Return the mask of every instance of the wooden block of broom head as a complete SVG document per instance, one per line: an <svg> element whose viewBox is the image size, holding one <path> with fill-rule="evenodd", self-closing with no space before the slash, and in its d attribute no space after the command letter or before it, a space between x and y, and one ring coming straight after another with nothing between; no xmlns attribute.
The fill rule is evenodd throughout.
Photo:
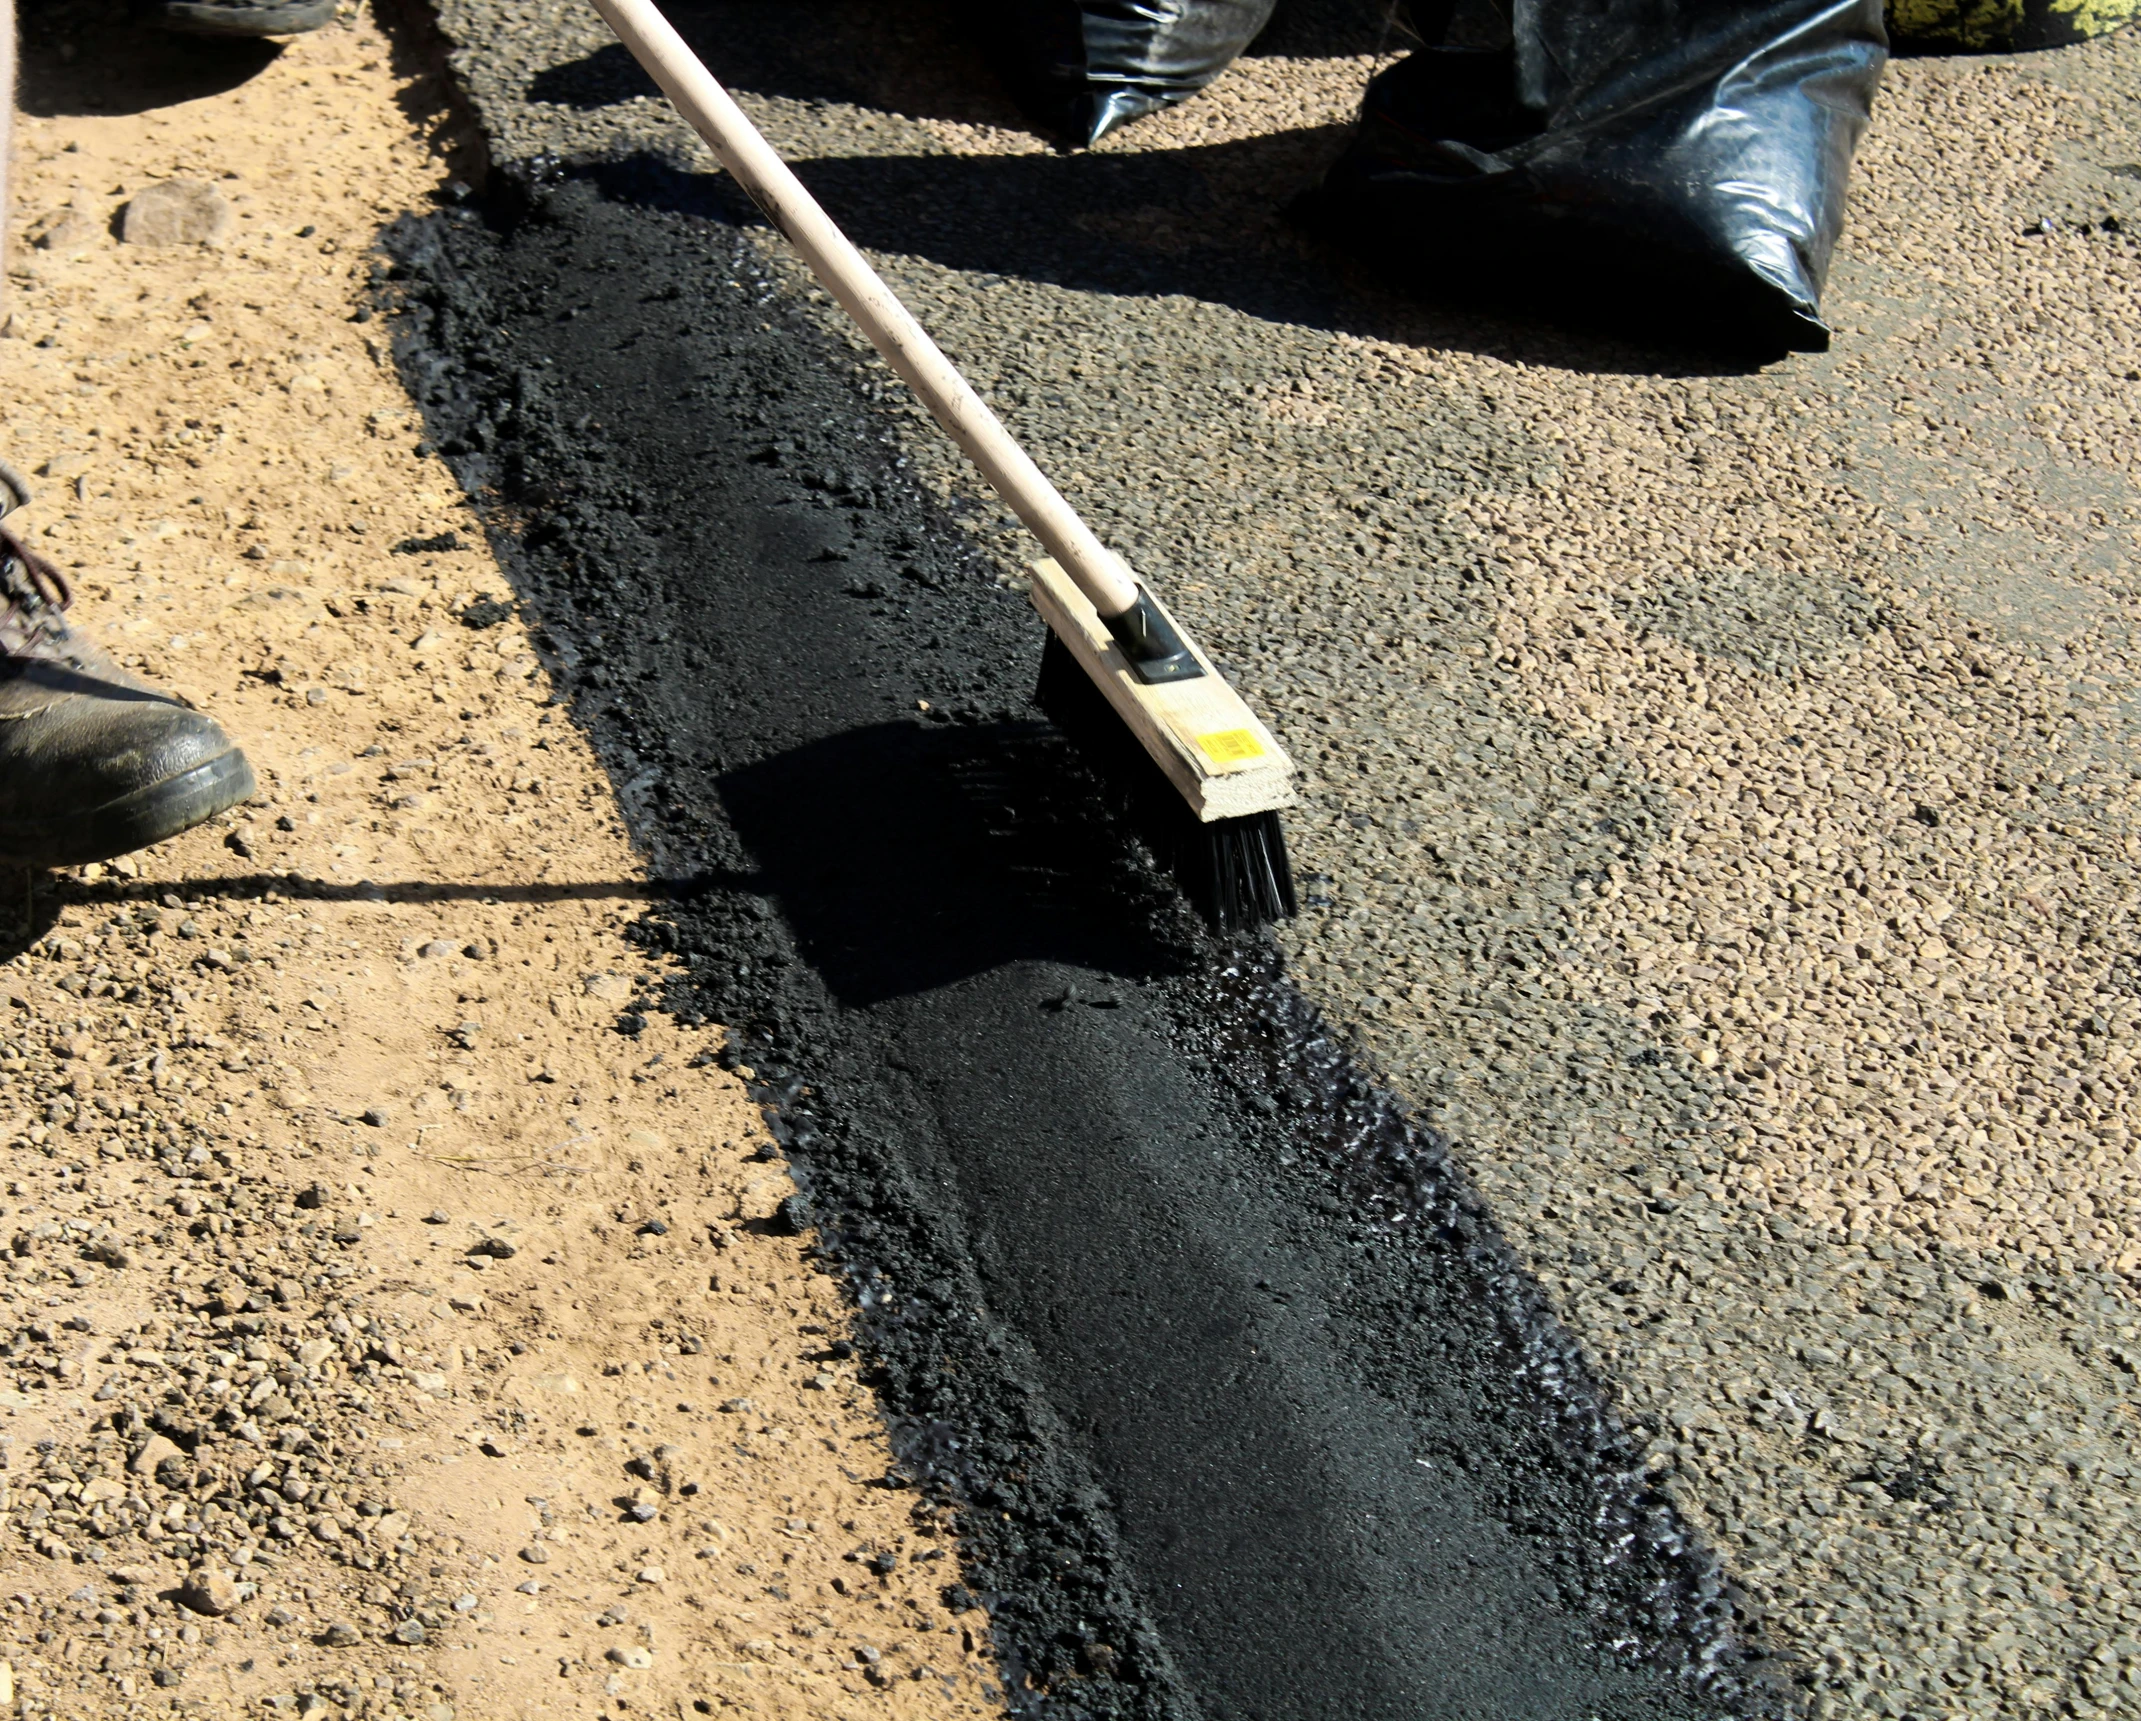
<svg viewBox="0 0 2141 1721"><path fill-rule="evenodd" d="M1052 558L1033 563L1032 599L1039 613L1200 820L1207 822L1287 808L1297 802L1291 786L1293 763L1270 732L1217 671L1185 629L1182 634L1207 674L1193 679L1147 684L1138 677L1091 603Z"/></svg>

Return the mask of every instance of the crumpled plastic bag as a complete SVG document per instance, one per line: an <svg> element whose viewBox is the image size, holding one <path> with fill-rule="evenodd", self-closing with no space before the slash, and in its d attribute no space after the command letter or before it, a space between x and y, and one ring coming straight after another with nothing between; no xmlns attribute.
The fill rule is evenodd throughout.
<svg viewBox="0 0 2141 1721"><path fill-rule="evenodd" d="M1844 214L1849 168L1888 54L1879 0L1515 0L1505 46L1426 46L1371 81L1356 138L1302 212L1321 231L1429 288L1736 347L1820 351L1829 343L1819 301ZM1423 34L1439 40L1438 20L1422 18Z"/></svg>
<svg viewBox="0 0 2141 1721"><path fill-rule="evenodd" d="M1240 54L1268 22L1277 0L992 0L988 21L1007 75L1023 104L1049 129L1090 145L1126 122L1182 100L1204 88Z"/></svg>

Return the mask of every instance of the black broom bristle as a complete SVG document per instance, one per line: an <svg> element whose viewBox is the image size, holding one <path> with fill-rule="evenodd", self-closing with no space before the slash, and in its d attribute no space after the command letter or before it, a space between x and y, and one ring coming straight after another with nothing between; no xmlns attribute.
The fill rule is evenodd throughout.
<svg viewBox="0 0 2141 1721"><path fill-rule="evenodd" d="M1199 911L1221 930L1244 930L1297 913L1297 902L1280 819L1275 811L1213 821L1200 820L1140 744L1067 647L1051 630L1046 639L1036 697L1042 709L1076 746L1111 790L1117 791L1135 829Z"/></svg>

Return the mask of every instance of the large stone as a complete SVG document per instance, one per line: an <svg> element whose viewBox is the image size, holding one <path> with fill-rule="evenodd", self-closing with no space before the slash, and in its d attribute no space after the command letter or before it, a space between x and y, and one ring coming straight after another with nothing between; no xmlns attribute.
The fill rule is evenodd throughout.
<svg viewBox="0 0 2141 1721"><path fill-rule="evenodd" d="M163 246L212 243L222 238L231 223L231 206L219 192L204 182L180 179L155 183L134 196L126 206L121 222L121 236L126 243Z"/></svg>

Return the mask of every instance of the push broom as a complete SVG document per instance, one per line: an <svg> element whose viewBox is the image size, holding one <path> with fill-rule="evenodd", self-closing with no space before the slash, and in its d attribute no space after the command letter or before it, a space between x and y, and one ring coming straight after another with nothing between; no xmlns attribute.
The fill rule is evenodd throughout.
<svg viewBox="0 0 2141 1721"><path fill-rule="evenodd" d="M1050 554L1034 564L1031 595L1049 631L1038 691L1042 706L1123 791L1144 834L1196 904L1220 927L1244 927L1293 914L1296 904L1278 811L1293 803L1291 762L1273 736L1125 562L1102 544L788 168L650 0L593 0L597 10L736 180Z"/></svg>

